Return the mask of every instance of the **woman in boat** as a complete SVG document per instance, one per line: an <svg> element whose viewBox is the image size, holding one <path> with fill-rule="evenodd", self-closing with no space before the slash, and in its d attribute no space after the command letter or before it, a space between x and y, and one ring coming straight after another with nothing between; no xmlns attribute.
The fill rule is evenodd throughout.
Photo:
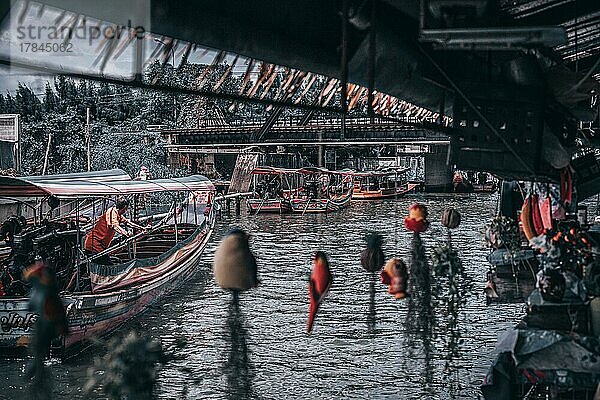
<svg viewBox="0 0 600 400"><path fill-rule="evenodd" d="M84 247L87 254L92 256L100 253L109 248L116 232L128 237L133 234L121 226L121 222L137 229L144 230L145 228L129 220L124 216L129 206L129 200L122 198L117 200L114 206L110 208L101 216L92 230L87 235L85 239ZM98 264L111 264L109 256L106 254L93 260Z"/></svg>

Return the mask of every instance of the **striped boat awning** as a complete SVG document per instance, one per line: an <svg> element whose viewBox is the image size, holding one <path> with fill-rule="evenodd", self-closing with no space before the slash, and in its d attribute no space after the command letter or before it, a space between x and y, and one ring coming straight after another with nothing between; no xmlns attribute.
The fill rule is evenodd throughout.
<svg viewBox="0 0 600 400"><path fill-rule="evenodd" d="M171 191L215 191L214 186L208 178L200 175L196 175L180 178L173 178L150 180L125 180L123 176L115 175L115 179L110 179L106 176L102 177L92 175L88 176L83 173L76 177L69 177L65 174L61 177L0 177L0 197L25 197L53 195L59 198L140 194Z"/></svg>

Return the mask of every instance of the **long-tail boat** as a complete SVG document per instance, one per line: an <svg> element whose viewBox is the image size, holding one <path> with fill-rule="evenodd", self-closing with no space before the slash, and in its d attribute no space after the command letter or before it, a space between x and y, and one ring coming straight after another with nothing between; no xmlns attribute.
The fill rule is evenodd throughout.
<svg viewBox="0 0 600 400"><path fill-rule="evenodd" d="M353 188L352 183L351 170L337 171L331 171L323 168L313 167L307 167L294 171L303 178L304 184L298 189L294 193L291 199L292 212L297 213L327 213L337 211L348 206L352 197Z"/></svg>
<svg viewBox="0 0 600 400"><path fill-rule="evenodd" d="M10 256L0 264L0 280L4 292L0 299L0 350L16 350L27 346L30 341L33 327L38 316L28 309L30 287L22 278L24 270L39 260L54 271L66 312L69 334L56 341L53 347L67 355L93 338L106 335L137 315L162 296L191 277L197 269L198 262L212 234L215 219L213 210L204 215L206 205L199 202L200 193L215 191L212 182L203 176L142 181L127 180L123 177L113 180L78 174L71 179L65 175L57 179L0 177L0 195L16 199L34 197L57 207L56 199L72 203L72 212L53 217L51 212L29 224L12 239ZM117 196L125 196L152 201L152 195L163 203L163 212L138 218L139 223L149 224L147 230L135 233L131 238L116 238L107 250L91 256L85 255L82 248L82 240L87 228L92 226L94 217L103 213L102 204L106 206ZM108 256L112 264L102 265L94 262L104 256ZM102 200L87 206L80 206L91 199Z"/></svg>
<svg viewBox="0 0 600 400"><path fill-rule="evenodd" d="M290 201L291 193L292 188L289 181L289 175L295 173L295 170L286 169L267 166L259 166L252 171L253 177L252 188L253 196L247 199L247 206L250 213L289 213L292 209Z"/></svg>
<svg viewBox="0 0 600 400"><path fill-rule="evenodd" d="M5 220L0 223L6 222L6 218L21 216L36 223L40 217L50 210L47 203L42 201L39 197L25 197L11 198L4 193L0 193L0 214ZM122 169L112 169L80 173L60 174L36 176L30 176L21 178L33 183L39 181L48 182L58 182L84 178L89 181L101 182L130 181L131 177ZM63 201L51 212L56 216L71 213L73 212L73 201ZM0 238L0 263L11 254L11 249L9 245ZM84 208L92 206L92 201L87 200L79 204L83 215Z"/></svg>
<svg viewBox="0 0 600 400"><path fill-rule="evenodd" d="M415 189L420 185L413 183L409 183L401 180L402 175L410 169L408 168L389 168L380 170L359 172L354 172L352 175L354 179L354 188L352 198L354 200L374 200L390 198L398 198Z"/></svg>

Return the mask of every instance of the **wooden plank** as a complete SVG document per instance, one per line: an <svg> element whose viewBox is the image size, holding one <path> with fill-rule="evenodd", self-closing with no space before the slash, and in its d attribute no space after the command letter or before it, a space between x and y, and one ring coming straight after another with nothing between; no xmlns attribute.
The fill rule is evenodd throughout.
<svg viewBox="0 0 600 400"><path fill-rule="evenodd" d="M228 192L230 194L248 192L251 184L252 176L251 171L258 166L258 161L259 153L246 153L244 154L239 154L236 162Z"/></svg>

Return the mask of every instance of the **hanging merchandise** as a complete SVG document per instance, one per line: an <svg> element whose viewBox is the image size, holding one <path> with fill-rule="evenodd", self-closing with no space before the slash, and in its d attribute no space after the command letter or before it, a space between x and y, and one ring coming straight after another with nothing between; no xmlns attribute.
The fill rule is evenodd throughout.
<svg viewBox="0 0 600 400"><path fill-rule="evenodd" d="M381 282L385 285L389 285L388 293L392 294L396 299L400 299L404 298L408 295L407 291L408 285L408 268L401 258L392 258L387 261L381 273Z"/></svg>
<svg viewBox="0 0 600 400"><path fill-rule="evenodd" d="M530 193L526 198L523 204L520 217L521 221L521 226L524 234L528 241L532 239L537 235L534 226L532 212L532 197Z"/></svg>
<svg viewBox="0 0 600 400"><path fill-rule="evenodd" d="M545 268L538 273L538 278L537 285L543 300L551 302L561 302L565 293L566 285L565 278L559 269Z"/></svg>
<svg viewBox="0 0 600 400"><path fill-rule="evenodd" d="M531 197L531 216L534 232L536 236L543 234L545 230L541 216L541 213L538 194L533 194Z"/></svg>
<svg viewBox="0 0 600 400"><path fill-rule="evenodd" d="M455 208L449 208L444 211L442 215L441 220L442 225L448 228L448 229L452 229L456 228L460 225L461 219L461 215Z"/></svg>
<svg viewBox="0 0 600 400"><path fill-rule="evenodd" d="M562 223L559 227L556 234L551 240L550 244L551 248L556 248L559 254L555 258L543 256L542 260L544 264L552 263L560 267L562 270L574 272L578 277L582 277L583 273L583 266L590 264L593 260L593 254L591 250L590 239L586 233L579 227L576 221L570 221Z"/></svg>
<svg viewBox="0 0 600 400"><path fill-rule="evenodd" d="M217 248L214 257L213 270L216 282L223 289L235 291L245 291L258 286L259 282L257 275L257 266L256 259L249 246L249 240L250 236L244 231L238 228L232 228L224 237Z"/></svg>
<svg viewBox="0 0 600 400"><path fill-rule="evenodd" d="M573 185L572 174L569 166L568 166L561 170L560 177L560 197L566 208L573 203Z"/></svg>
<svg viewBox="0 0 600 400"><path fill-rule="evenodd" d="M313 264L313 268L310 276L308 289L309 293L309 311L307 323L307 333L311 333L317 312L323 300L327 294L331 286L333 280L327 255L321 251L317 251L314 255Z"/></svg>
<svg viewBox="0 0 600 400"><path fill-rule="evenodd" d="M428 213L427 208L424 204L416 203L409 207L409 216L405 218L404 223L406 228L411 231L417 233L424 232L429 226L429 222L427 219Z"/></svg>
<svg viewBox="0 0 600 400"><path fill-rule="evenodd" d="M456 250L452 249L449 243L438 246L434 249L431 258L431 264L436 276L451 277L463 272L463 266Z"/></svg>
<svg viewBox="0 0 600 400"><path fill-rule="evenodd" d="M550 184L550 188L549 192L551 200L551 208L552 216L553 220L558 221L564 220L566 216L566 212L561 199L561 190L560 185Z"/></svg>
<svg viewBox="0 0 600 400"><path fill-rule="evenodd" d="M552 209L552 203L550 195L550 185L546 184L544 192L544 196L540 195L540 198L545 198L540 206L540 215L544 229L549 230L553 230Z"/></svg>
<svg viewBox="0 0 600 400"><path fill-rule="evenodd" d="M373 272L380 271L385 261L383 250L382 251L383 239L379 233L374 232L370 232L366 235L365 240L368 246L360 253L361 265L366 271Z"/></svg>
<svg viewBox="0 0 600 400"><path fill-rule="evenodd" d="M521 239L518 230L518 226L516 221L509 217L503 216L496 216L487 228L485 238L489 246L495 249L503 248L507 248L512 251L516 251L520 249L521 245Z"/></svg>

